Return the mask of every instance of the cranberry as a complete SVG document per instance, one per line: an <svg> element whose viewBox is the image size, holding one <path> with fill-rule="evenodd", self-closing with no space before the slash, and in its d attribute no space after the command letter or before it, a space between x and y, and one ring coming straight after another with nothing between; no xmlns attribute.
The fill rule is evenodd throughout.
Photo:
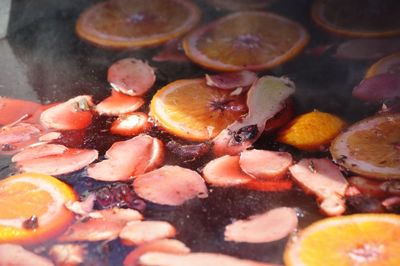
<svg viewBox="0 0 400 266"><path fill-rule="evenodd" d="M145 207L144 201L137 196L133 190L128 184L122 183L118 183L116 184L108 185L100 188L95 191L96 197L95 206L100 209L105 209L115 207L122 207L135 209L139 211L144 211Z"/></svg>

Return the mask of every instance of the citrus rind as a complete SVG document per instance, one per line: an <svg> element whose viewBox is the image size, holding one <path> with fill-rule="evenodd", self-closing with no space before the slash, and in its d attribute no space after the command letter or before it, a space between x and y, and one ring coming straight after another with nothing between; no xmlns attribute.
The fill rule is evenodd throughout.
<svg viewBox="0 0 400 266"><path fill-rule="evenodd" d="M343 27L340 27L325 19L324 13L325 3L330 1L316 0L312 6L311 11L311 16L313 20L318 26L331 33L340 36L358 38L369 38L386 37L390 37L400 35L400 28L391 30L382 31L364 30L366 31L358 30L347 29Z"/></svg>
<svg viewBox="0 0 400 266"><path fill-rule="evenodd" d="M354 214L356 215L341 216L320 220L303 229L299 234L294 236L288 243L284 252L284 261L286 266L352 265L369 265L392 266L397 265L400 258L398 251L400 244L397 239L400 237L400 216L393 214ZM364 257L362 251L367 254L371 250L371 257Z"/></svg>
<svg viewBox="0 0 400 266"><path fill-rule="evenodd" d="M116 49L151 47L163 44L172 39L178 38L192 29L200 20L201 15L199 8L190 1L180 0L156 0L159 2L169 2L170 8L166 8L162 10L156 10L157 12L149 15L157 18L162 17L162 14L156 13L172 9L172 5L176 5L182 8L180 14L187 14L186 20L182 21L182 23L174 29L166 32L157 32L149 33L149 29L143 29L143 32L148 33L148 35L138 36L123 36L115 34L110 34L104 31L96 29L92 22L95 20L102 20L101 15L102 12L109 13L111 2L109 1L102 2L91 7L90 7L81 14L76 23L76 34L82 39L97 46L105 48ZM118 24L116 20L121 20L121 17L129 10L126 6L126 10L124 9L119 10L120 14L108 15L109 16L113 16L115 20L114 23ZM148 1L144 0L135 0L127 3L131 6L135 7L135 2L143 2L140 4L145 6L148 5ZM137 19L141 20L141 14L137 14ZM151 6L155 6L154 1ZM132 25L132 27L136 27L138 25ZM120 21L119 23L125 23ZM121 5L124 6L123 2Z"/></svg>
<svg viewBox="0 0 400 266"><path fill-rule="evenodd" d="M332 156L335 162L355 173L363 176L380 179L400 179L400 114L392 114L388 115L384 115L367 118L356 123L351 126L344 132L337 136L331 143L330 150Z"/></svg>
<svg viewBox="0 0 400 266"><path fill-rule="evenodd" d="M178 80L168 84L159 90L153 97L150 104L150 115L160 127L170 134L192 141L207 141L214 137L223 129L243 115L244 111L235 112L227 111L213 110L212 106L212 102L222 99L228 99L230 96L230 91L209 87L206 83L205 79L187 79L185 80Z"/></svg>
<svg viewBox="0 0 400 266"><path fill-rule="evenodd" d="M1 193L7 193L7 186L13 191L13 186L24 183L30 187L32 186L45 191L46 193L53 201L49 206L40 205L36 203L33 207L34 202L40 201L40 198L27 198L20 202L14 202L9 206L18 205L29 205L29 207L39 212L46 209L44 214L37 216L38 220L38 228L34 229L28 229L23 227L23 222L36 213L33 213L27 217L21 217L21 214L17 213L20 217L16 218L10 218L4 217L0 218L0 243L10 243L33 244L44 242L60 233L71 223L74 218L73 213L66 209L64 205L67 201L76 201L77 197L73 189L66 184L51 176L33 173L25 173L9 177L0 181L0 196L8 196ZM0 197L0 200L4 206L8 199ZM22 191L28 195L30 191ZM0 217L6 215L3 213Z"/></svg>
<svg viewBox="0 0 400 266"><path fill-rule="evenodd" d="M382 58L372 65L367 71L365 75L364 79L370 78L376 75L390 72L391 68L394 67L396 68L397 72L400 72L400 53L396 53L392 54Z"/></svg>
<svg viewBox="0 0 400 266"><path fill-rule="evenodd" d="M305 28L301 25L284 17L269 12L253 11L244 11L230 14L216 21L210 23L188 34L183 40L183 47L186 55L194 62L208 69L229 72L245 70L260 71L275 67L291 59L300 53L307 44L309 40L309 36ZM234 32L232 36L222 36L220 39L221 34L212 34L219 37L217 37L216 45L223 44L231 47L235 47L235 40L243 41L244 45L250 40L246 51L250 54L253 53L253 62L240 63L240 64L221 61L220 55L212 51L214 59L207 55L198 48L198 42L206 34L217 29L221 25L229 25L225 28L230 28L229 32L235 31L235 28L243 32L238 35ZM258 25L278 24L273 27L268 29L274 33L275 38L285 35L285 31L295 32L296 37L289 41L290 45L285 43L285 50L273 43L267 43L272 36L263 36L262 32L253 30L255 26L247 28L244 26L238 27L242 20L246 21L250 19L259 20ZM260 48L264 51L269 51L282 50L276 55L268 54L268 59L263 60L263 62L257 62L260 58ZM252 38L256 38L257 44L251 44ZM259 48L251 47L252 45L258 47L265 47ZM251 59L251 56L246 57ZM238 48L231 48L234 50Z"/></svg>

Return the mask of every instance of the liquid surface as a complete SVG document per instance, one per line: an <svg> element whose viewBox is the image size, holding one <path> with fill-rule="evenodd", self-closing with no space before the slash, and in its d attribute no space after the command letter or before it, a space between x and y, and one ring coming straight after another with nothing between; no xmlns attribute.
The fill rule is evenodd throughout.
<svg viewBox="0 0 400 266"><path fill-rule="evenodd" d="M125 57L134 57L144 60L157 69L157 81L151 92L146 95L147 105L155 91L170 82L178 79L200 77L208 72L189 62L177 63L164 63L151 61L152 56L157 53L159 49L147 49L132 51L109 51L94 47L78 39L74 33L75 20L85 7L94 3L86 1L61 5L57 7L42 0L37 6L15 4L12 13L11 33L6 40L0 40L1 45L8 45L11 60L17 65L0 72L0 80L10 79L11 74L14 78L27 74L16 83L14 88L0 86L1 96L21 98L21 89L26 90L23 94L28 100L39 101L43 103L63 101L78 95L88 94L93 95L96 103L110 94L110 88L106 78L106 70L113 62ZM146 218L169 221L177 228L178 238L194 251L223 253L249 259L274 263L282 263L282 253L287 239L266 244L242 244L226 242L223 238L224 227L234 219L240 219L281 206L294 207L300 212L300 228L322 217L313 198L304 194L298 187L286 192L265 193L238 189L210 188L209 198L202 200L196 199L176 208L158 206L149 204L144 214ZM297 89L294 100L296 113L300 114L316 109L338 115L351 123L369 115L375 111L375 107L360 102L351 97L351 90L362 78L370 63L351 63L338 60L324 54L318 58L304 53L292 61L271 71L264 73L279 76L286 75L295 82ZM312 37L309 47L338 41L313 25L309 16L311 1L299 0L280 0L270 10L297 21L307 27ZM73 134L64 138L65 144L75 147L96 148L101 155L116 141L127 138L111 135L104 131L108 126L109 118L97 117L80 142L76 140ZM118 240L107 243L89 244L89 257L97 257L98 265L121 265L123 258L132 248L124 246ZM86 172L82 171L59 178L71 185L81 195L106 184L87 179ZM290 151L297 160L305 156L325 156L329 154L302 153L274 143L271 136L265 135L255 144L255 148ZM176 164L196 170L202 167L210 158L205 158L189 163L168 153L165 164ZM202 1L197 1L203 12L203 22L212 20L223 15L223 11L216 11ZM14 170L10 165L10 157L0 155L0 179L10 175ZM174 137L161 132L155 131L151 133L165 141ZM41 16L20 16L16 14L28 14L37 10Z"/></svg>

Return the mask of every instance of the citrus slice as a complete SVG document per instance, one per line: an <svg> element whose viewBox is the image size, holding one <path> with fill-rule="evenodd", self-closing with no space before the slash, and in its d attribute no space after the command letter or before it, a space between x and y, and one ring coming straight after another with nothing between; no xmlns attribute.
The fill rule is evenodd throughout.
<svg viewBox="0 0 400 266"><path fill-rule="evenodd" d="M312 224L301 231L299 235L292 239L286 247L284 254L285 265L290 266L314 266L325 265L346 266L357 265L370 266L374 265L385 266L394 266L399 264L400 258L399 248L400 244L398 240L400 236L400 216L391 214L358 214L356 215L342 216L324 219Z"/></svg>
<svg viewBox="0 0 400 266"><path fill-rule="evenodd" d="M6 178L0 181L0 243L12 243L33 244L45 241L55 236L63 231L72 221L74 217L72 213L63 206L69 200L75 201L77 198L72 188L55 178L47 175L32 173L25 173Z"/></svg>
<svg viewBox="0 0 400 266"><path fill-rule="evenodd" d="M150 106L150 114L160 125L164 129L168 132L179 137L189 140L198 141L205 141L214 137L221 131L246 112L247 109L244 100L244 96L231 96L229 91L210 87L206 85L205 79L189 79L187 80L179 80L171 83L159 90L153 97Z"/></svg>
<svg viewBox="0 0 400 266"><path fill-rule="evenodd" d="M76 32L80 38L96 45L107 48L137 48L158 45L180 36L192 29L198 22L200 18L200 11L192 2L181 0L152 0L150 5L148 0L116 0L114 1L105 1L91 7L82 13L76 23Z"/></svg>
<svg viewBox="0 0 400 266"><path fill-rule="evenodd" d="M364 78L366 79L379 74L390 73L400 73L400 53L395 53L384 57L372 65L367 71Z"/></svg>
<svg viewBox="0 0 400 266"><path fill-rule="evenodd" d="M334 138L338 135L345 126L345 122L337 116L327 113L318 111L314 111L299 116L292 120L288 125L278 132L278 141L295 147L301 150L307 150L309 151L322 149Z"/></svg>
<svg viewBox="0 0 400 266"><path fill-rule="evenodd" d="M369 1L359 0L354 0L350 1L346 0L336 0L332 1L318 0L313 3L311 14L315 23L324 29L334 34L350 37L365 37L369 38L378 37L386 37L400 34L400 22L398 19L398 15L400 11L400 2L396 0L388 0L384 1L376 0Z"/></svg>
<svg viewBox="0 0 400 266"><path fill-rule="evenodd" d="M353 172L368 177L380 179L400 179L400 114L392 114L367 118L353 125L337 137L332 143L330 149L333 159L339 164Z"/></svg>
<svg viewBox="0 0 400 266"><path fill-rule="evenodd" d="M216 21L206 25L196 30L185 37L183 43L184 50L187 56L194 62L206 68L218 71L229 71L252 70L259 71L275 67L287 61L297 55L305 46L309 39L308 33L304 27L297 23L288 19L272 13L252 11L245 11L228 15Z"/></svg>

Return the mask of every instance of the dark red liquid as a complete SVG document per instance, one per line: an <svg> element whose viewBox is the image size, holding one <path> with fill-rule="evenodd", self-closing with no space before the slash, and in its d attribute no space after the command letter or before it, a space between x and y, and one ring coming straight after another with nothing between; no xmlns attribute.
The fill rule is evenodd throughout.
<svg viewBox="0 0 400 266"><path fill-rule="evenodd" d="M157 82L153 89L146 97L148 103L155 91L169 82L183 78L202 77L206 71L189 62L173 63L151 62L152 56L157 53L158 49L146 49L134 51L108 51L93 47L79 40L74 33L75 20L84 7L73 6L56 14L50 14L9 35L9 41L15 54L26 67L29 83L42 102L50 102L63 101L75 96L83 94L92 94L97 102L109 95L110 89L106 79L106 72L111 63L122 58L132 56L149 61L150 65L156 68ZM197 199L189 201L182 206L173 208L148 203L144 212L146 219L166 220L172 223L178 231L177 239L182 241L194 251L217 252L255 260L282 264L282 255L287 239L265 244L239 244L224 241L223 236L224 227L235 219L240 219L281 206L295 207L299 212L300 227L304 227L314 221L321 218L314 198L306 195L297 187L287 192L259 192L241 189L210 188L209 198L201 200ZM296 83L297 89L294 101L296 115L316 109L338 115L351 123L376 112L376 106L365 104L351 97L351 90L362 78L365 70L371 62L346 62L334 59L324 53L317 58L304 54L278 68L260 74L286 75ZM97 149L101 156L114 142L127 138L110 135L108 131L112 118L97 116L90 127L82 135L75 132L65 133L62 143L68 146ZM311 35L311 47L328 43L335 43L340 40L321 32L309 19L310 0L280 0L271 10L298 21L307 27ZM121 265L123 258L133 248L124 246L116 240L108 243L93 243L89 245L89 260L95 265ZM88 179L85 170L59 177L74 188L80 196L90 191L97 191L109 184ZM290 151L296 159L314 156L328 156L328 152L315 154L303 153L275 143L273 135L265 135L255 144L255 148ZM212 158L209 154L196 160L188 162L167 151L165 164L176 164L196 170L200 169ZM0 156L0 177L3 178L13 173L9 156ZM203 1L197 1L203 9L204 21L210 20L224 13L210 9ZM175 138L153 127L148 133L166 142ZM147 105L141 111L148 112ZM93 4L86 0L86 5Z"/></svg>

